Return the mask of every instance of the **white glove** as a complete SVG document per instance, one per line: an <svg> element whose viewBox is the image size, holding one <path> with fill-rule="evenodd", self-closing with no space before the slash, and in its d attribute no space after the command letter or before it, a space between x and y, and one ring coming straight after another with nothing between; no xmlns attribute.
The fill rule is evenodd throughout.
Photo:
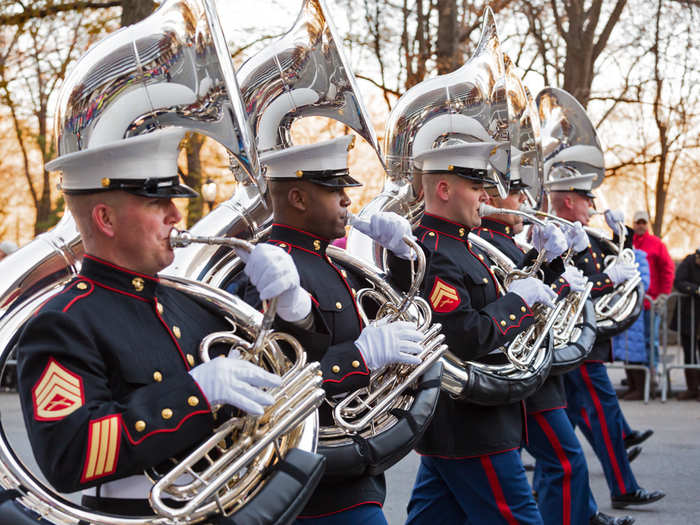
<svg viewBox="0 0 700 525"><path fill-rule="evenodd" d="M525 277L527 278L513 280L507 290L518 295L530 306L536 303L541 303L554 308L554 302L556 298L555 292L541 281L533 277Z"/></svg>
<svg viewBox="0 0 700 525"><path fill-rule="evenodd" d="M615 233L619 235L622 231L624 220L624 215L622 211L609 209L604 212L605 219L608 225L613 231Z"/></svg>
<svg viewBox="0 0 700 525"><path fill-rule="evenodd" d="M403 259L411 259L415 257L413 250L403 241L403 237L408 237L414 239L410 224L407 219L393 212L381 212L371 216L370 221L362 220L356 220L351 224L359 231L367 235L384 247Z"/></svg>
<svg viewBox="0 0 700 525"><path fill-rule="evenodd" d="M566 239L562 231L557 226L552 223L545 223L544 227L536 223L533 227L533 233L532 238L533 244L538 252L545 251L545 258L546 262L550 262L561 255L568 247Z"/></svg>
<svg viewBox="0 0 700 525"><path fill-rule="evenodd" d="M197 383L211 405L220 404L228 404L254 415L263 415L263 406L271 405L274 400L272 395L264 391L259 387L274 387L281 384L281 377L268 372L257 366L241 359L235 353L230 357L219 357L199 365L190 370L189 373Z"/></svg>
<svg viewBox="0 0 700 525"><path fill-rule="evenodd" d="M584 275L582 271L574 266L571 265L567 265L564 272L562 276L569 284L572 291L577 292L582 292L587 284L588 280Z"/></svg>
<svg viewBox="0 0 700 525"><path fill-rule="evenodd" d="M414 354L418 354L423 350L418 343L425 337L415 328L415 324L403 321L396 322L366 326L362 331L355 344L360 351L369 369L375 370L392 363L402 363L416 365L422 361Z"/></svg>
<svg viewBox="0 0 700 525"><path fill-rule="evenodd" d="M628 280L637 274L637 263L632 264L626 263L628 264L616 264L605 270L605 272L615 286Z"/></svg>
<svg viewBox="0 0 700 525"><path fill-rule="evenodd" d="M277 307L277 314L283 319L290 322L298 321L305 318L311 312L311 300L309 294L301 287L298 271L290 255L280 247L269 244L257 244L250 254L241 253L245 250L239 250L239 255L246 264L244 271L258 291L261 299L265 300L278 296Z"/></svg>
<svg viewBox="0 0 700 525"><path fill-rule="evenodd" d="M583 227L579 221L575 221L572 227L564 224L563 227L569 248L572 248L574 253L579 253L587 248L590 243L588 236Z"/></svg>

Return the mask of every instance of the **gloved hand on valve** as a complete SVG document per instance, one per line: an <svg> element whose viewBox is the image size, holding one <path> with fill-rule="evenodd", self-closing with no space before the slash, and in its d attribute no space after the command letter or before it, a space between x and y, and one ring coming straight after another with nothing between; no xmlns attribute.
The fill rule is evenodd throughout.
<svg viewBox="0 0 700 525"><path fill-rule="evenodd" d="M605 219L608 225L616 234L620 235L623 230L624 226L624 215L622 211L609 209L604 212Z"/></svg>
<svg viewBox="0 0 700 525"><path fill-rule="evenodd" d="M425 336L415 328L415 324L403 321L389 322L375 324L367 326L363 329L355 344L360 351L368 368L373 371L388 364L399 363L418 365L421 361L416 355L423 351L419 343Z"/></svg>
<svg viewBox="0 0 700 525"><path fill-rule="evenodd" d="M309 294L300 285L299 275L291 256L280 247L268 244L257 244L250 254L239 251L239 255L246 264L244 270L251 282L257 289L262 300L278 297L277 306L277 314L286 321L293 322L304 319L311 312L311 300Z"/></svg>
<svg viewBox="0 0 700 525"><path fill-rule="evenodd" d="M533 232L532 239L534 247L540 252L545 251L545 262L550 262L561 255L568 247L566 239L561 230L554 223L545 223L544 227L536 223L533 227Z"/></svg>
<svg viewBox="0 0 700 525"><path fill-rule="evenodd" d="M605 270L605 272L615 286L628 280L636 275L638 271L637 268L637 264L624 263L622 264L616 264Z"/></svg>
<svg viewBox="0 0 700 525"><path fill-rule="evenodd" d="M574 221L573 226L563 225L563 227L569 248L572 248L574 253L579 253L587 248L590 243L588 236L579 221Z"/></svg>
<svg viewBox="0 0 700 525"><path fill-rule="evenodd" d="M564 279L568 282L572 291L579 292L583 291L587 283L588 279L584 275L582 271L576 267L571 265L567 265L563 274L562 275Z"/></svg>
<svg viewBox="0 0 700 525"><path fill-rule="evenodd" d="M370 237L385 248L391 251L397 256L404 259L413 259L415 255L412 249L403 241L403 237L408 237L414 239L410 224L407 219L393 212L381 212L371 216L370 220L355 220L350 223L359 231Z"/></svg>
<svg viewBox="0 0 700 525"><path fill-rule="evenodd" d="M551 289L540 280L533 277L525 277L525 278L513 280L508 287L508 291L519 295L530 307L536 303L541 303L547 306L554 307L554 302L557 296L553 290Z"/></svg>
<svg viewBox="0 0 700 525"><path fill-rule="evenodd" d="M266 371L252 363L242 360L236 351L228 357L218 357L195 367L189 371L210 404L228 404L253 415L263 415L264 407L272 404L274 400L272 395L262 390L261 387L275 387L281 385L281 377Z"/></svg>

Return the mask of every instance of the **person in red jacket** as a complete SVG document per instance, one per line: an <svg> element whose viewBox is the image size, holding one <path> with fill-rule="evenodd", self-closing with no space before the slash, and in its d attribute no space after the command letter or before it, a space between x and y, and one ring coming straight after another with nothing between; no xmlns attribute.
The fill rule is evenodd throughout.
<svg viewBox="0 0 700 525"><path fill-rule="evenodd" d="M646 253L650 272L650 285L646 293L654 300L661 294L670 294L673 286L675 266L663 241L658 237L649 232L649 214L642 209L633 214L633 245L635 249L640 249ZM644 315L645 337L647 348L651 348L651 303L645 299L644 308ZM653 357L650 361L652 368L658 360L659 353L658 346L659 318L657 317L654 324L653 339ZM644 388L643 374L634 375L630 376L630 391L638 390L641 394Z"/></svg>

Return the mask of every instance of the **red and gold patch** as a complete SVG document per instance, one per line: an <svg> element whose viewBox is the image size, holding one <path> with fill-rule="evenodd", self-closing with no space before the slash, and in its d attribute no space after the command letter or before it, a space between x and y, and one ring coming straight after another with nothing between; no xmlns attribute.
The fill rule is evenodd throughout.
<svg viewBox="0 0 700 525"><path fill-rule="evenodd" d="M104 476L114 473L117 465L121 434L120 431L120 418L117 414L90 422L87 452L84 472L82 478L82 482L86 482Z"/></svg>
<svg viewBox="0 0 700 525"><path fill-rule="evenodd" d="M85 401L82 379L62 366L51 357L41 377L32 390L35 419L41 421L50 421L62 419L81 407Z"/></svg>
<svg viewBox="0 0 700 525"><path fill-rule="evenodd" d="M436 278L429 300L433 310L439 313L445 313L450 312L457 308L461 301L457 290L440 279Z"/></svg>

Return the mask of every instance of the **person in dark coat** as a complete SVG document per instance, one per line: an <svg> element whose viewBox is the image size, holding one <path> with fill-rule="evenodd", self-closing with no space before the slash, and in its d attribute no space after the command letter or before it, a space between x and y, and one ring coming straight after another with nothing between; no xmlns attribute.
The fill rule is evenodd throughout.
<svg viewBox="0 0 700 525"><path fill-rule="evenodd" d="M354 137L344 137L309 145L297 146L261 155L261 163L265 168L273 203L274 221L266 246L287 252L299 270L301 288L311 297L312 307L307 317L295 324L277 323L280 329L295 336L305 348L309 360L320 362L327 399L331 400L368 385L372 371L393 363L417 364L421 361L414 355L422 350L418 343L424 337L408 322L364 325L355 298L356 291L368 285L361 277L331 260L326 251L333 240L344 237L350 201L345 188L361 185L349 173L346 159ZM364 473L358 476L324 477L296 522L300 525L387 524L382 509L386 494L385 476ZM406 263L412 253L402 239L412 235L408 221L394 213L378 213L362 230ZM249 304L258 305L255 290L242 281L237 283L239 293ZM331 405L325 403L318 412L322 425L333 425ZM271 259L269 265L277 264Z"/></svg>
<svg viewBox="0 0 700 525"><path fill-rule="evenodd" d="M479 205L488 199L485 189L491 156L499 153L494 142L477 142L428 150L416 156L415 161L422 177L426 210L416 233L428 256L428 267L423 284L423 294L432 307L434 321L441 323L450 351L461 359L485 362L500 362L504 355L498 349L534 323L533 305L537 303L553 304L556 294L540 280L531 277L513 281L506 293L501 293L490 267L491 260L468 239L470 229L480 226ZM505 405L485 406L454 398L442 391L434 418L416 448L422 458L408 507L408 524L461 523L487 524L506 522L543 523L522 466L519 449L527 434L523 402L516 402Z"/></svg>
<svg viewBox="0 0 700 525"><path fill-rule="evenodd" d="M198 348L203 337L213 332L231 329L226 320L183 293L161 283L157 273L174 261L169 235L182 216L171 199L198 195L178 181L177 166L178 145L185 130L170 128L61 156L46 167L61 171L64 196L82 237L85 253L79 274L41 307L20 332L17 344L20 401L35 460L50 483L60 492L83 491L83 504L93 509L125 515L153 514L146 499L152 484L142 472L162 464L206 440L218 424L211 407L226 403L255 416L274 400L264 388L279 385L282 379L243 359L237 354L202 362ZM309 310L310 300L297 308L298 277L290 260L270 273L264 267L258 283L278 297L283 310Z"/></svg>
<svg viewBox="0 0 700 525"><path fill-rule="evenodd" d="M674 283L674 288L686 295L679 298L671 323L670 329L679 329L684 355L684 364L689 365L696 365L700 364L698 353L698 338L700 334L700 247L695 252L686 256L677 268ZM684 368L687 389L677 395L679 400L692 399L700 399L700 368Z"/></svg>

